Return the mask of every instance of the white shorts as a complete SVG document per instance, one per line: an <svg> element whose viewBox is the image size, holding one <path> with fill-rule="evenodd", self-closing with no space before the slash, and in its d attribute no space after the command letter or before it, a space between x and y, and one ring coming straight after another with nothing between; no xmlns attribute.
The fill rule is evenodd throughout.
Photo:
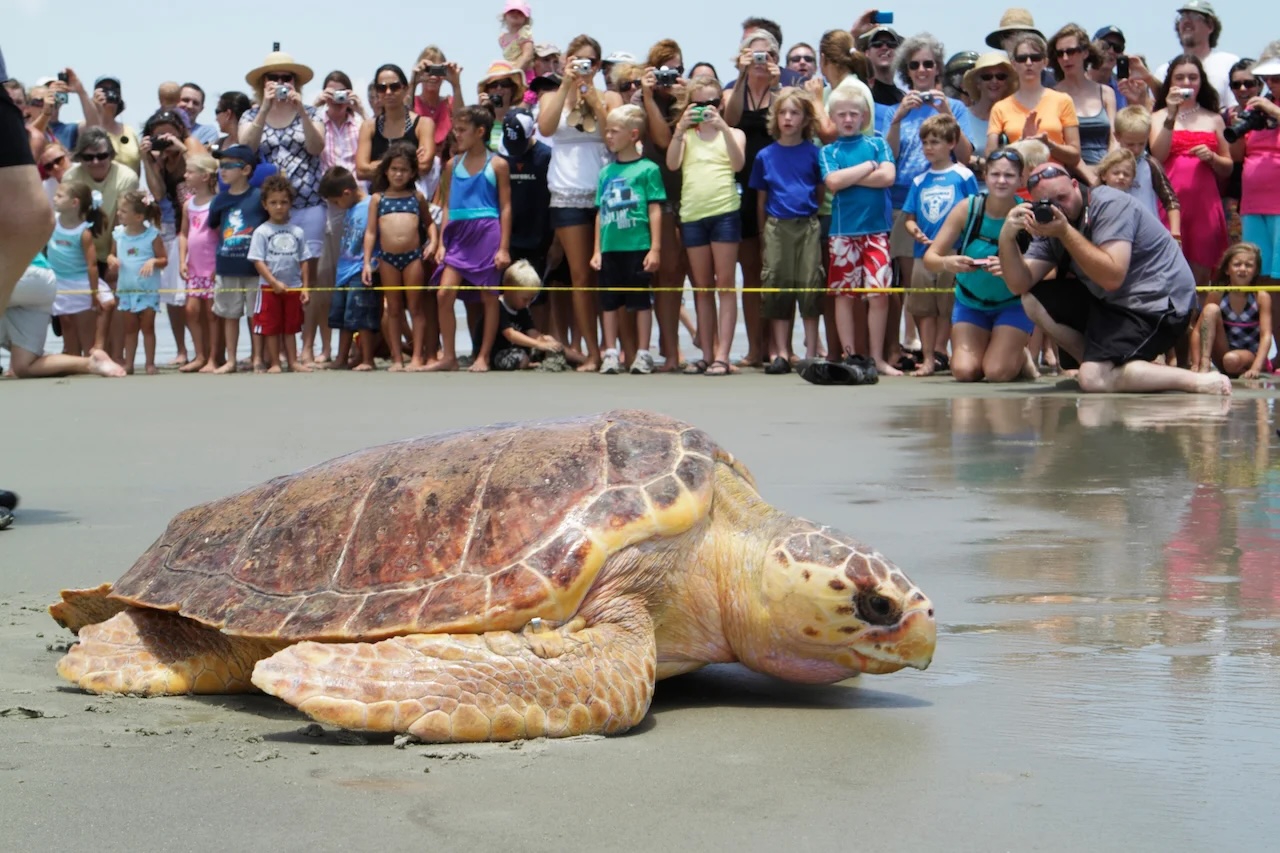
<svg viewBox="0 0 1280 853"><path fill-rule="evenodd" d="M182 280L179 273L178 238L176 231L172 230L172 226L165 225L161 236L166 250L168 262L161 272L160 291L160 304L180 307L184 306L186 301L186 285Z"/></svg>
<svg viewBox="0 0 1280 853"><path fill-rule="evenodd" d="M302 229L311 254L314 258L319 259L323 251L328 214L326 205L322 204L303 208L296 208L291 211L289 223Z"/></svg>
<svg viewBox="0 0 1280 853"><path fill-rule="evenodd" d="M56 279L56 295L48 312L55 316L66 316L92 310L93 306L89 293L90 287L87 279L77 281ZM112 305L116 302L114 293L106 282L99 278L97 293L99 302L104 306Z"/></svg>

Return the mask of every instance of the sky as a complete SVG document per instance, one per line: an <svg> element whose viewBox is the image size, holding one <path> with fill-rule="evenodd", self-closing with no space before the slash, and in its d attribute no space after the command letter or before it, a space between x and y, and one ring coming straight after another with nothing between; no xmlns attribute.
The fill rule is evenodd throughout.
<svg viewBox="0 0 1280 853"><path fill-rule="evenodd" d="M249 90L243 75L261 63L275 41L316 73L303 95L315 93L326 73L339 68L350 75L361 93L378 65L393 61L408 70L425 44L435 43L462 66L467 99L475 98L475 86L490 62L501 57L497 41L502 0L463 2L376 0L370 4L313 0L300 4L274 4L260 0L221 0L201 14L183 5L168 13L157 3L141 16L121 15L100 0L6 0L0 45L10 74L26 84L70 65L89 85L104 73L121 77L127 109L121 120L139 127L156 104L155 91L163 80L196 81L208 93L203 123L211 123L218 93ZM632 3L588 3L581 0L532 0L534 39L564 46L584 30L598 40L607 54L621 49L642 57L656 40L671 37L681 43L686 65L710 60L724 79L741 34L740 21L749 14L773 18L784 28L785 49L798 40L816 44L824 30L850 27L861 4L766 2L759 0L642 0ZM1172 25L1178 0L1164 7L1149 2L1116 4L1113 0L1075 0L1070 20L1062 14L1064 4L1021 0L1046 36L1072 20L1090 32L1109 24L1125 31L1130 51L1147 55L1153 68L1178 52ZM943 41L948 55L966 49L985 51L984 36L996 27L1005 3L916 0L895 14L894 27L905 37L927 30ZM1274 20L1273 8L1257 0L1217 0L1214 5L1225 26L1219 48L1244 56L1257 56L1276 31L1257 34L1256 23ZM80 117L74 99L63 111L63 121ZM50 28L50 15L74 25Z"/></svg>

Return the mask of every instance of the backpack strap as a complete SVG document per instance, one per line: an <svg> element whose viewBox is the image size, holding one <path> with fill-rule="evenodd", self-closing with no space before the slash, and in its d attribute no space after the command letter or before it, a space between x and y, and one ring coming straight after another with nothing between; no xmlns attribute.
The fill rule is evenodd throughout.
<svg viewBox="0 0 1280 853"><path fill-rule="evenodd" d="M968 214L965 227L956 248L962 255L980 228L985 214L986 192L982 192L976 196L970 198L968 204Z"/></svg>

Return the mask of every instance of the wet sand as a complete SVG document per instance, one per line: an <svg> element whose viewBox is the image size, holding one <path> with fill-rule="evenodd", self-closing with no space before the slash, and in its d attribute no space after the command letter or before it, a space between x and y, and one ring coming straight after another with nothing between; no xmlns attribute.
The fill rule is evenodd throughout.
<svg viewBox="0 0 1280 853"><path fill-rule="evenodd" d="M1280 694L1280 449L1274 388L1240 392L1233 403L1183 397L1084 400L1048 381L1032 386L962 388L946 379L885 381L870 388L814 388L793 377L363 376L320 374L307 377L146 377L0 383L6 442L0 484L23 495L17 525L0 535L0 834L6 849L189 850L231 849L672 850L1268 850L1280 825L1272 808L1280 756L1273 723ZM847 530L892 556L934 600L942 627L933 667L817 688L796 687L729 665L662 682L646 722L625 737L496 745L393 747L389 739L310 730L302 714L268 697L104 698L70 689L53 670L69 635L44 613L59 589L115 580L181 509L364 446L465 425L620 408L649 407L700 424L751 467L765 496L780 507Z"/></svg>

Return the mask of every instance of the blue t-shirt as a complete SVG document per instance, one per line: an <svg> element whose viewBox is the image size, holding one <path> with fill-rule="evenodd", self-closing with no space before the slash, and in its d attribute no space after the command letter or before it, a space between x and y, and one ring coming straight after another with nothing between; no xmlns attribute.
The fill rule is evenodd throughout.
<svg viewBox="0 0 1280 853"><path fill-rule="evenodd" d="M830 236L860 236L870 234L888 233L893 225L887 203L888 189L855 185L834 193ZM892 163L893 157L884 138L859 135L850 137L842 137L820 149L821 172L825 180L830 173L867 162Z"/></svg>
<svg viewBox="0 0 1280 853"><path fill-rule="evenodd" d="M935 238L953 207L967 197L975 195L979 192L976 178L970 169L960 164L953 164L946 169L939 171L931 169L913 179L903 209L904 213L913 214L919 227L930 240ZM913 255L918 258L923 257L927 246L916 241Z"/></svg>
<svg viewBox="0 0 1280 853"><path fill-rule="evenodd" d="M902 209L911 181L930 168L924 153L919 135L920 125L927 119L940 113L932 104L923 104L905 115L899 126L899 149L895 160L897 171L894 185L891 189L891 197L894 209ZM948 99L952 114L961 128L961 132L965 133L969 126L969 115L967 107L960 100Z"/></svg>
<svg viewBox="0 0 1280 853"><path fill-rule="evenodd" d="M358 280L363 271L363 248L369 213L369 198L363 198L345 212L343 228L335 270L337 284L342 287L354 279Z"/></svg>
<svg viewBox="0 0 1280 853"><path fill-rule="evenodd" d="M216 230L218 237L218 250L214 269L219 276L257 277L257 271L248 257L252 235L257 227L267 221L267 215L262 206L260 193L256 188L251 188L239 196L226 192L221 192L211 201L208 221L209 227Z"/></svg>
<svg viewBox="0 0 1280 853"><path fill-rule="evenodd" d="M817 213L818 205L815 199L815 190L822 182L819 147L804 142L791 147L775 142L762 150L757 156L752 167L749 182L750 188L767 192L766 215L776 219L793 219L806 218Z"/></svg>

